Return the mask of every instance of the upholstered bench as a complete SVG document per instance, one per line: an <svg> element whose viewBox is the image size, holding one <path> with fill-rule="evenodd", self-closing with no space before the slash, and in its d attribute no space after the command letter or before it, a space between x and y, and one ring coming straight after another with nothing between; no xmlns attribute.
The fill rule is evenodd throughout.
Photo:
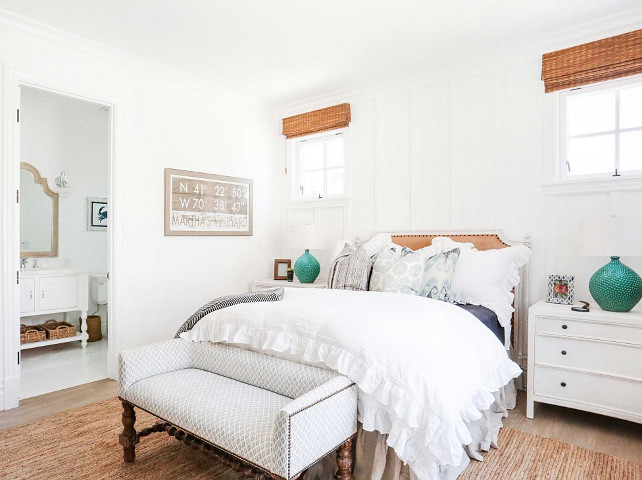
<svg viewBox="0 0 642 480"><path fill-rule="evenodd" d="M120 397L124 409L122 419L124 429L119 438L124 450L124 460L129 463L135 459L135 446L142 437L157 431L166 431L180 440L209 452L217 459L257 479L293 479L329 453L337 449L338 479L352 479L352 440L357 428L357 386L347 378L331 371L225 345L206 342L190 343L180 338L126 351L120 354ZM135 426L135 406L161 419L156 425L137 432Z"/></svg>

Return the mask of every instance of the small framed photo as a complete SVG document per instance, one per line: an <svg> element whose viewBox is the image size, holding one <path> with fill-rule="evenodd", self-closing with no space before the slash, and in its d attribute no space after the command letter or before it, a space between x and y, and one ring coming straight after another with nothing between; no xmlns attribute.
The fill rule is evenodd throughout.
<svg viewBox="0 0 642 480"><path fill-rule="evenodd" d="M574 276L566 275L549 275L547 301L549 303L571 305L573 304L574 296Z"/></svg>
<svg viewBox="0 0 642 480"><path fill-rule="evenodd" d="M287 271L291 266L291 259L275 259L274 264L274 280L287 280Z"/></svg>
<svg viewBox="0 0 642 480"><path fill-rule="evenodd" d="M108 206L106 198L87 197L87 229L90 231L106 231L108 226Z"/></svg>

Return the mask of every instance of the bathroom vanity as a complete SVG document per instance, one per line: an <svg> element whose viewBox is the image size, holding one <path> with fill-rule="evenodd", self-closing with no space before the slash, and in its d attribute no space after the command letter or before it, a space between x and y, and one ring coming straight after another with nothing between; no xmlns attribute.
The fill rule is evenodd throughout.
<svg viewBox="0 0 642 480"><path fill-rule="evenodd" d="M88 336L87 331L88 291L88 272L72 269L24 269L20 274L21 318L47 314L64 313L67 321L75 323L73 319L67 319L69 312L80 312L81 324L80 332L75 335L77 336L23 344L20 346L21 350L74 341L81 341L82 348L86 348Z"/></svg>

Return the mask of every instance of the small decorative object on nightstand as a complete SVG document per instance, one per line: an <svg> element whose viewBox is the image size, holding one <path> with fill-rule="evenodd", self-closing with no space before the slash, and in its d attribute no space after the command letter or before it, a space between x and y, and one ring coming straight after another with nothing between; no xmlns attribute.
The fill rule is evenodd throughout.
<svg viewBox="0 0 642 480"><path fill-rule="evenodd" d="M293 282L294 274L294 269L292 268L288 268L287 271L287 281L289 282Z"/></svg>
<svg viewBox="0 0 642 480"><path fill-rule="evenodd" d="M534 418L534 402L549 403L642 423L642 310L634 310L628 313L613 313L594 308L589 312L571 311L568 306L551 304L541 300L529 309L528 325L527 418Z"/></svg>
<svg viewBox="0 0 642 480"><path fill-rule="evenodd" d="M292 227L292 233L290 236L292 248L298 249L304 247L305 251L296 261L294 265L294 274L301 283L313 283L317 278L320 272L320 265L317 259L310 253L310 249L321 249L325 247L321 237L321 232L320 228L314 225L306 225L301 227Z"/></svg>
<svg viewBox="0 0 642 480"><path fill-rule="evenodd" d="M620 262L620 256L642 256L642 217L608 217L583 220L581 224L582 246L582 255L593 256L610 256L611 261L594 273L589 282L589 290L596 302L603 310L615 312L629 312L642 298L642 278L630 268Z"/></svg>
<svg viewBox="0 0 642 480"><path fill-rule="evenodd" d="M549 275L548 288L547 302L550 303L572 305L574 296L574 276L566 275Z"/></svg>
<svg viewBox="0 0 642 480"><path fill-rule="evenodd" d="M274 280L287 280L288 278L287 272L291 267L291 259L275 259L274 264Z"/></svg>

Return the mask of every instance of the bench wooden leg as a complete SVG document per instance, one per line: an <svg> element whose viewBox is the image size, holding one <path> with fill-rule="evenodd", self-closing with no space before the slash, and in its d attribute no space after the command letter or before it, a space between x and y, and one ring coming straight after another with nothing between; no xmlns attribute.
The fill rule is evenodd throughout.
<svg viewBox="0 0 642 480"><path fill-rule="evenodd" d="M352 474L353 460L353 455L352 448L353 440L349 439L338 448L337 453L337 460L338 470L335 476L335 480L355 480Z"/></svg>
<svg viewBox="0 0 642 480"><path fill-rule="evenodd" d="M133 462L135 458L135 446L139 440L134 426L136 419L136 417L133 405L123 400L122 401L123 408L122 419L122 423L124 427L123 431L119 436L119 443L123 446L124 462Z"/></svg>

